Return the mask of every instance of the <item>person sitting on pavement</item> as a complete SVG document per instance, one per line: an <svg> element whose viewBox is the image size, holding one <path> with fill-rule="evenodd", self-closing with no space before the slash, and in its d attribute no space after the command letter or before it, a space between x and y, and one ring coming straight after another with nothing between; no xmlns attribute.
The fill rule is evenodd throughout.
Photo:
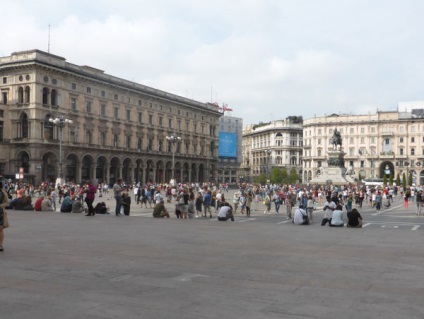
<svg viewBox="0 0 424 319"><path fill-rule="evenodd" d="M347 213L348 222L347 223L347 227L354 228L362 228L363 220L361 215L355 207L354 209Z"/></svg>
<svg viewBox="0 0 424 319"><path fill-rule="evenodd" d="M217 217L219 222L220 221L226 221L229 219L231 219L231 221L234 221L233 211L232 208L228 202L225 202L221 208L220 207Z"/></svg>
<svg viewBox="0 0 424 319"><path fill-rule="evenodd" d="M162 198L159 203L155 205L153 212L153 217L156 218L163 218L165 217L170 218L170 216L164 205L164 201Z"/></svg>
<svg viewBox="0 0 424 319"><path fill-rule="evenodd" d="M322 220L321 226L325 226L327 223L328 221L329 225L331 223L332 215L333 211L335 210L337 206L334 201L332 201L330 196L327 196L326 201L324 204L324 208L323 209L325 213L324 212L324 216Z"/></svg>
<svg viewBox="0 0 424 319"><path fill-rule="evenodd" d="M94 208L96 214L109 214L108 209L105 203L106 202L99 202Z"/></svg>
<svg viewBox="0 0 424 319"><path fill-rule="evenodd" d="M87 216L93 216L88 213L88 208L86 207L84 207L83 202L77 197L76 196L72 202L72 213L80 213L84 212L86 215Z"/></svg>
<svg viewBox="0 0 424 319"><path fill-rule="evenodd" d="M64 213L68 213L72 212L72 202L70 197L69 194L65 193L61 205L60 212Z"/></svg>
<svg viewBox="0 0 424 319"><path fill-rule="evenodd" d="M300 225L309 225L309 221L308 214L304 208L303 204L299 204L301 205L299 207L295 209L293 221L293 224Z"/></svg>
<svg viewBox="0 0 424 319"><path fill-rule="evenodd" d="M51 201L51 196L48 196L44 198L41 203L41 211L53 211L52 200Z"/></svg>
<svg viewBox="0 0 424 319"><path fill-rule="evenodd" d="M42 204L41 206L43 199L44 201L44 196L39 197L35 202L34 205L34 211L42 211Z"/></svg>
<svg viewBox="0 0 424 319"><path fill-rule="evenodd" d="M344 227L342 205L338 204L335 210L333 211L332 218L329 225L331 227Z"/></svg>

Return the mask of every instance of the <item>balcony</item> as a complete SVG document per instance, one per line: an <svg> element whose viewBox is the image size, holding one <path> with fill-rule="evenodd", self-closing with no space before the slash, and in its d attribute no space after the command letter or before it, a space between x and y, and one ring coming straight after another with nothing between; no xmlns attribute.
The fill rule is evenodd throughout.
<svg viewBox="0 0 424 319"><path fill-rule="evenodd" d="M395 155L393 151L389 151L385 152L380 152L380 158L383 159L394 159L394 155Z"/></svg>

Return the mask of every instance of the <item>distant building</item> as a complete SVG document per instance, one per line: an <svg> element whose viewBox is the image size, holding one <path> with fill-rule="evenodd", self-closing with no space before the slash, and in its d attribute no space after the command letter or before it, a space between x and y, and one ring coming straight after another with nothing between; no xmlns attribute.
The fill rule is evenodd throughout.
<svg viewBox="0 0 424 319"><path fill-rule="evenodd" d="M262 123L245 127L243 131L243 145L242 149L243 159L240 171L245 179L250 182L256 177L262 174L269 175L274 167L282 168L286 168L289 173L291 169L295 169L301 178L303 176L302 169L303 135L303 117L291 116L283 120L272 121L268 123Z"/></svg>
<svg viewBox="0 0 424 319"><path fill-rule="evenodd" d="M363 115L345 115L333 114L328 116L316 117L305 120L303 129L304 145L303 167L304 171L304 181L308 181L315 177L319 167L326 165L327 155L327 150L332 147L329 142L335 128L341 133L343 139L342 149L345 153L345 166L356 179L383 178L386 173L388 179L392 174L394 181L398 173L401 179L404 172L407 179L410 172L412 174L414 184L424 185L424 102L400 102L397 111L380 111Z"/></svg>
<svg viewBox="0 0 424 319"><path fill-rule="evenodd" d="M218 182L223 183L236 183L240 181L238 173L242 159L242 140L243 122L242 118L235 117L228 115L223 115L219 120L218 156L219 160L218 165Z"/></svg>
<svg viewBox="0 0 424 319"><path fill-rule="evenodd" d="M95 68L68 63L65 58L37 50L15 52L10 56L0 57L0 175L13 178L22 168L24 180L37 184L43 181L55 181L58 175L58 168L63 167L63 177L68 181L80 182L89 179L96 179L101 182L112 183L121 177L126 183L139 182L170 182L175 171L176 182L206 182L217 177L218 167L217 144L220 112L217 105L199 102L109 75ZM72 124L63 126L62 163L60 163L60 143L62 139L60 127L52 125L49 119L58 118L72 119ZM174 144L165 138L172 135L181 138Z"/></svg>

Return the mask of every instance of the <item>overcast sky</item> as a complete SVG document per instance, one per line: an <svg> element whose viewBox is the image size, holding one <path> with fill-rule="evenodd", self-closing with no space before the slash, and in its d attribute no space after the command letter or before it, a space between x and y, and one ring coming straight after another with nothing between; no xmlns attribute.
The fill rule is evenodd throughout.
<svg viewBox="0 0 424 319"><path fill-rule="evenodd" d="M396 110L399 102L424 100L424 0L156 0L0 0L1 56L7 56L16 51L34 49L47 50L50 23L50 52L65 58L71 63L99 68L109 74L203 102L227 103L233 110L232 115L243 118L244 124L264 122L298 114L306 118L334 113L362 114L378 110Z"/></svg>

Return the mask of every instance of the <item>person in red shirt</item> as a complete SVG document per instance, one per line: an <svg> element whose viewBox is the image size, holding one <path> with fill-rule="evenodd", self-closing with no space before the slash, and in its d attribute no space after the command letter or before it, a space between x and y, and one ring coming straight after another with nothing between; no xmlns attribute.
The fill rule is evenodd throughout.
<svg viewBox="0 0 424 319"><path fill-rule="evenodd" d="M85 215L87 216L94 216L95 214L94 208L93 206L93 202L95 198L95 195L97 191L97 189L89 180L85 183L87 184L85 188L84 193L86 194L85 201L87 205L88 209L88 214Z"/></svg>
<svg viewBox="0 0 424 319"><path fill-rule="evenodd" d="M37 211L42 211L42 209L41 204L44 198L44 196L40 196L42 197L39 197L36 201L34 205L34 210Z"/></svg>

